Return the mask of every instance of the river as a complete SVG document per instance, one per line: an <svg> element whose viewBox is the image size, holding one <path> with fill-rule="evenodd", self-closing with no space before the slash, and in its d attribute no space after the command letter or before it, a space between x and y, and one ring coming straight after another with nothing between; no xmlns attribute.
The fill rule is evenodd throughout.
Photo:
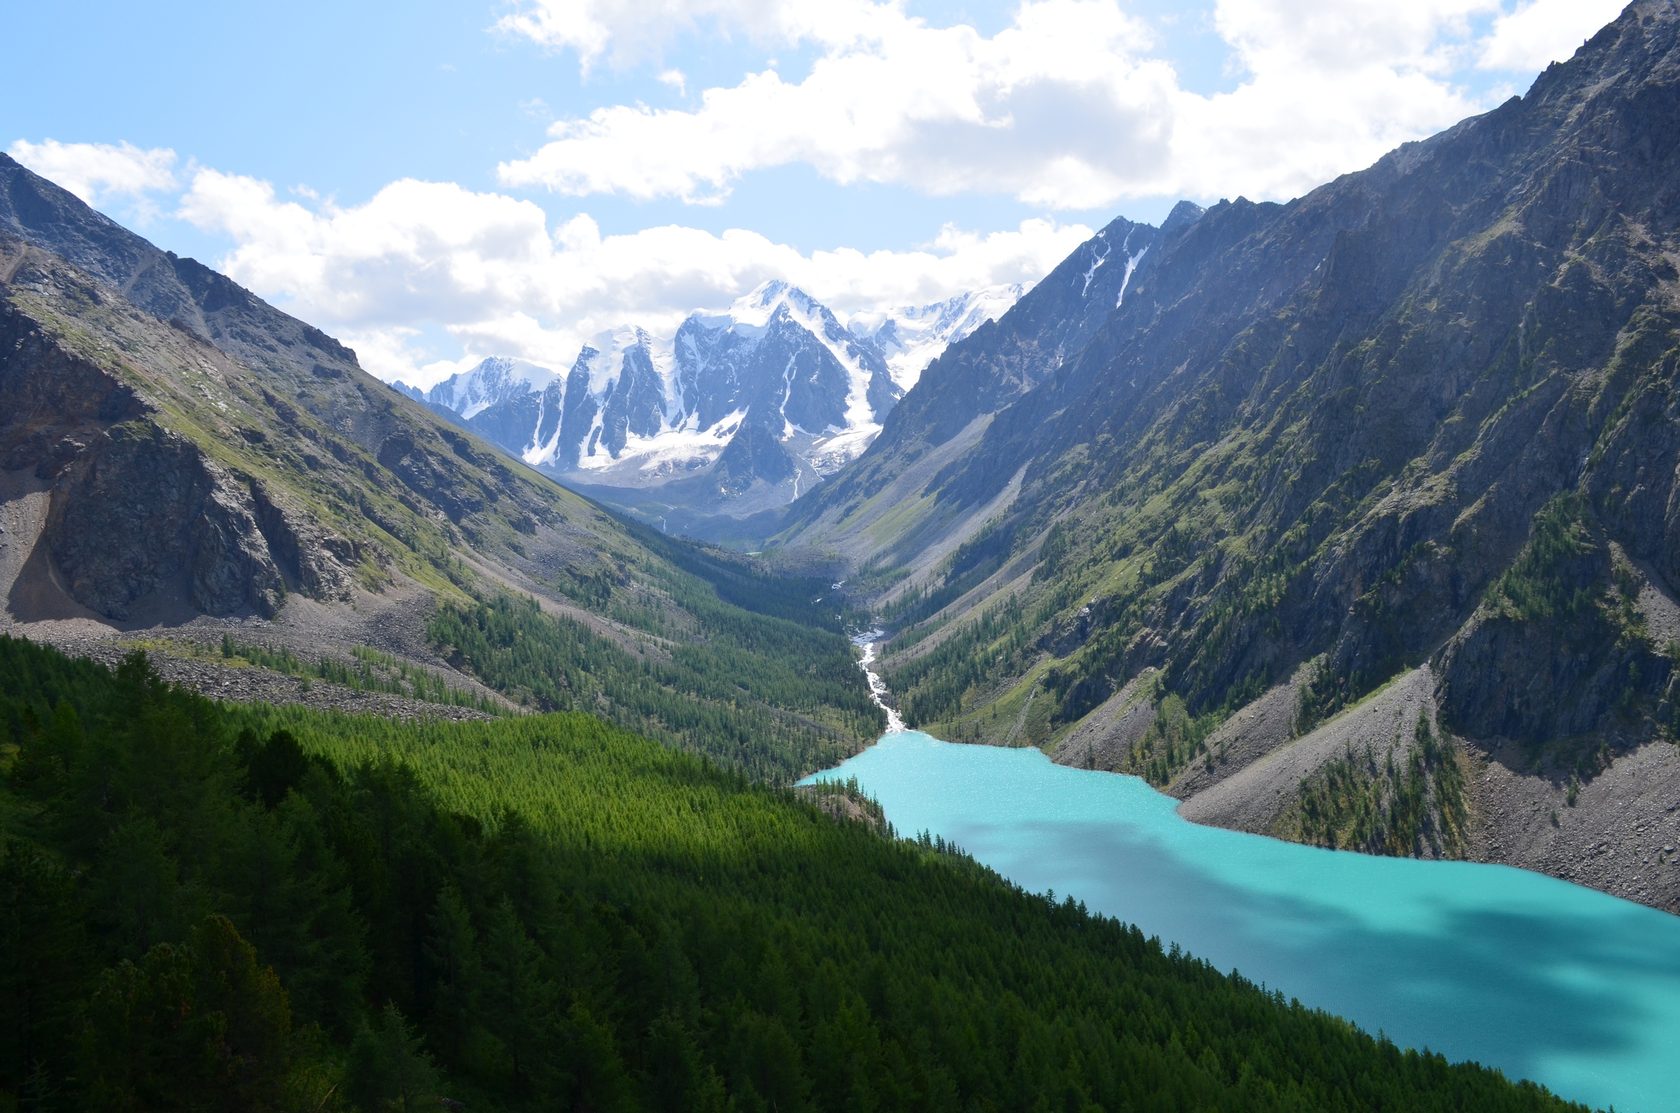
<svg viewBox="0 0 1680 1113"><path fill-rule="evenodd" d="M1621 1111L1680 1112L1680 918L1532 872L1499 866L1386 858L1320 849L1190 823L1176 814L1176 802L1135 777L1058 767L1037 750L952 744L906 729L889 708L893 726L875 746L813 779L856 779L900 832L938 834L1029 890L1069 895L1200 957L1412 1047L1428 1047L1455 1059L1474 1059L1539 1082L1568 1097ZM859 641L872 689L884 707L886 691L873 671L874 645L868 635Z"/></svg>

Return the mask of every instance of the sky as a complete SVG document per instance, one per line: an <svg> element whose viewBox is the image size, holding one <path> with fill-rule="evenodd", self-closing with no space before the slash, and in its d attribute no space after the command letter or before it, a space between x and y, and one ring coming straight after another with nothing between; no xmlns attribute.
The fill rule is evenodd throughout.
<svg viewBox="0 0 1680 1113"><path fill-rule="evenodd" d="M693 310L718 310L770 278L796 283L841 314L928 303L987 285L1034 281L1115 216L1158 224L1177 200L1286 200L1524 91L1547 63L1564 59L1619 12L1622 0L930 0L411 0L401 5L302 0L280 5L95 2L17 5L8 15L10 102L0 108L0 148L165 248L205 260L269 300L346 341L373 374L426 386L494 354L567 369L589 337L626 324L667 331Z"/></svg>

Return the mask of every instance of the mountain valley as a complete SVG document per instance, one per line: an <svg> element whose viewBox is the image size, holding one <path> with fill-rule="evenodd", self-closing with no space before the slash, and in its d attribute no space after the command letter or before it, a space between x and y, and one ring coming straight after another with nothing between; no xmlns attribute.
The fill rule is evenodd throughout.
<svg viewBox="0 0 1680 1113"><path fill-rule="evenodd" d="M682 308L600 316L610 268L590 275L594 335L568 366L510 356L426 362L432 334L405 320L406 367L469 367L427 388L389 382L390 352L355 338L362 353L263 298L298 309L319 293L250 278L255 239L217 265L165 251L82 198L128 196L135 228L175 229L232 179L183 158L174 226L106 181L36 172L41 145L0 151L0 1113L98 1108L380 1113L416 1109L1660 1109L1677 1075L1659 1037L1680 966L1661 944L1680 913L1680 0L1638 0L1522 94L1288 200L1162 201L1146 223L1109 215L1060 225L1022 278L1032 221L990 240L948 224L915 252L949 266L938 292L839 313L765 267L756 255L722 260ZM409 187L494 216L482 237L559 266L591 252L668 249L617 222L656 221L663 205L750 205L764 192L700 165L701 190L660 195L652 184L557 227L525 198ZM373 259L396 228L302 186L239 194L296 235L300 271L325 273L336 250ZM650 128L681 113L640 103L554 125L552 142L599 138L620 113ZM488 342L465 318L423 322L462 352L553 350ZM677 97L722 110L674 68L655 79ZM855 288L871 243L778 258L845 256ZM886 163L831 173L863 177L866 209Z"/></svg>
<svg viewBox="0 0 1680 1113"><path fill-rule="evenodd" d="M504 707L596 708L623 724L789 779L818 755L842 756L876 733L882 720L855 671L836 611L811 605L812 583L768 580L747 561L689 548L618 520L366 375L349 350L196 263L163 253L11 161L0 161L0 414L0 461L7 493L0 558L8 623L20 632L62 644L180 642L199 673L218 659L243 667L270 650L290 652L324 681L338 668L365 674L371 655L392 656L438 683ZM459 643L500 622L570 654L572 673L560 683L517 676L517 663ZM415 681L387 678L383 686L414 694ZM776 695L750 694L759 682Z"/></svg>

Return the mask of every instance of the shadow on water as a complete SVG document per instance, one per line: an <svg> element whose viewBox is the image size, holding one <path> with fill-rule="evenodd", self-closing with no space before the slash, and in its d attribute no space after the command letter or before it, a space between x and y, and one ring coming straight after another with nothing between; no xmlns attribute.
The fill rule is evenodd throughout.
<svg viewBox="0 0 1680 1113"><path fill-rule="evenodd" d="M1540 1076L1552 1055L1613 1056L1635 1050L1655 1027L1671 1027L1677 1017L1652 1009L1650 994L1629 995L1626 986L1664 981L1680 1000L1680 953L1651 938L1645 910L1634 908L1612 917L1469 908L1444 902L1430 912L1427 929L1375 928L1365 919L1309 896L1296 897L1223 881L1157 840L1099 824L1029 824L1032 855L993 854L996 839L986 825L965 823L951 833L956 841L1028 888L1073 894L1092 908L1131 922L1213 963L1414 1046L1429 1046L1453 1058L1474 1058L1526 1077Z"/></svg>

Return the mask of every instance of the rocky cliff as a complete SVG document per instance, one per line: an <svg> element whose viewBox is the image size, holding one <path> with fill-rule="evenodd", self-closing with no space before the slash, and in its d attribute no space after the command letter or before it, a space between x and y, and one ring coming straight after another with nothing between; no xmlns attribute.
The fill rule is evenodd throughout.
<svg viewBox="0 0 1680 1113"><path fill-rule="evenodd" d="M0 468L28 472L46 491L49 506L38 542L52 579L77 603L118 621L181 612L274 614L289 590L327 599L347 598L354 545L314 528L295 501L250 473L220 463L169 424L162 400L99 354L148 346L210 380L226 370L226 356L188 335L103 306L104 312L83 314L85 320L101 322L67 338L55 308L99 305L105 296L91 279L16 241L0 240L5 282L0 285L0 414Z"/></svg>

